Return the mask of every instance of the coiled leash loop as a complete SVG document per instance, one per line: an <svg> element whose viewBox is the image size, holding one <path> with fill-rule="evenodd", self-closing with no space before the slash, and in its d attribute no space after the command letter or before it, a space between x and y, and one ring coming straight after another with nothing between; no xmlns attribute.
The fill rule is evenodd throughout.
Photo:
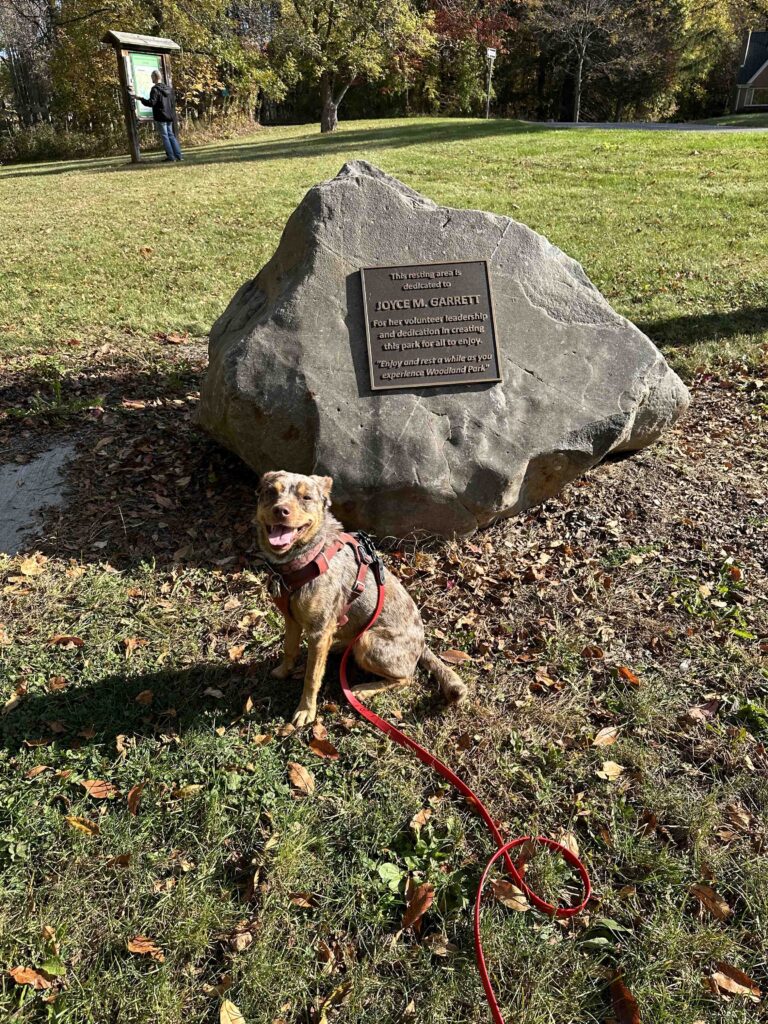
<svg viewBox="0 0 768 1024"><path fill-rule="evenodd" d="M370 710L356 698L350 687L347 674L347 665L355 643L374 625L384 607L385 591L382 565L370 539L366 535L357 534L371 562L378 588L377 605L369 621L344 650L340 667L340 680L344 695L350 705L365 719L395 742L413 751L420 761L437 772L465 797L485 822L497 846L497 850L487 862L478 886L474 910L474 933L476 961L494 1024L505 1024L497 1002L484 957L480 932L480 919L483 890L489 873L497 860L503 856L506 870L515 884L536 908L558 918L569 918L583 910L591 896L591 882L585 867L576 855L560 843L543 836L519 838L505 842L491 814L467 784L446 765L408 736ZM535 842L555 851L578 872L583 888L583 898L578 905L567 907L556 906L545 901L527 886L509 855L509 851L528 842Z"/></svg>

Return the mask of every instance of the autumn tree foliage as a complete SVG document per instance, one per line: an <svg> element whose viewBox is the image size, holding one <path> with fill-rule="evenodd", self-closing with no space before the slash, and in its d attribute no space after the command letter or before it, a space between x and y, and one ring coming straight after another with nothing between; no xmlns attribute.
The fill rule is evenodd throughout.
<svg viewBox="0 0 768 1024"><path fill-rule="evenodd" d="M434 13L434 29L438 44L427 76L426 89L429 105L434 112L469 114L478 112L482 107L485 85L486 62L485 49L490 46L503 50L517 22L505 0L432 0L431 9Z"/></svg>
<svg viewBox="0 0 768 1024"><path fill-rule="evenodd" d="M606 120L704 117L728 111L744 31L768 29L768 0L137 0L0 0L0 160L28 155L64 155L113 150L126 144L114 52L99 41L109 28L173 37L183 49L172 61L182 126L236 124L267 117L271 122L320 116L322 131L334 130L344 99L356 116L416 114L482 115L487 73L485 47L496 46L494 113L504 116L543 119Z"/></svg>
<svg viewBox="0 0 768 1024"><path fill-rule="evenodd" d="M378 82L389 76L399 76L406 81L411 70L433 48L432 15L418 11L410 0L282 0L271 46L272 53L283 63L295 62L296 77L310 87L319 88L322 103L321 132L331 132L337 127L339 106L350 88L358 81Z"/></svg>

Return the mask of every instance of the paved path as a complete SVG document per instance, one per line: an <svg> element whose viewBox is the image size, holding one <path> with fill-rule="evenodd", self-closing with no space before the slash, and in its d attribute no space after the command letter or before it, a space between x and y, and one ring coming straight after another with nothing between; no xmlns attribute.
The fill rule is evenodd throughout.
<svg viewBox="0 0 768 1024"><path fill-rule="evenodd" d="M25 465L9 464L0 466L0 552L14 555L20 551L26 534L36 527L40 510L46 506L59 505L63 501L61 471L74 452L74 445L62 444L45 451Z"/></svg>
<svg viewBox="0 0 768 1024"><path fill-rule="evenodd" d="M527 121L523 123L551 128L586 129L626 130L651 131L693 131L716 132L768 132L768 127L710 124L682 123L632 122L557 122L553 121L541 122Z"/></svg>

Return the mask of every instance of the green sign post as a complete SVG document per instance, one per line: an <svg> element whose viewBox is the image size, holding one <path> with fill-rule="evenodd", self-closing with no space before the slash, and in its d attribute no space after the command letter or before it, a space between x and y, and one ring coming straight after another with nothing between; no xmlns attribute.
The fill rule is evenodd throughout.
<svg viewBox="0 0 768 1024"><path fill-rule="evenodd" d="M165 83L172 85L169 54L180 50L180 46L171 39L113 31L109 31L101 41L115 47L122 95L124 113L132 162L137 163L141 161L139 125L153 121L153 110L132 97L141 96L147 99L153 85L151 77L153 71L158 72Z"/></svg>

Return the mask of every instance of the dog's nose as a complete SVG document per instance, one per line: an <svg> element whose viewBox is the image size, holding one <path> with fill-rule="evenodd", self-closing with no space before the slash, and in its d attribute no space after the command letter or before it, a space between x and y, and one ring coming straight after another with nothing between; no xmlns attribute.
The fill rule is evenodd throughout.
<svg viewBox="0 0 768 1024"><path fill-rule="evenodd" d="M283 518L283 519L287 519L290 515L290 509L285 506L278 506L274 508L275 514Z"/></svg>

